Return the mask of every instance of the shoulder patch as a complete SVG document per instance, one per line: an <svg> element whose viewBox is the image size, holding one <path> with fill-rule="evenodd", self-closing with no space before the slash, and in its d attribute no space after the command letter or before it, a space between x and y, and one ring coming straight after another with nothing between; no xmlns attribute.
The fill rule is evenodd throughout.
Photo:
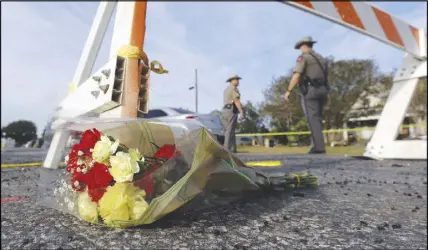
<svg viewBox="0 0 428 250"><path fill-rule="evenodd" d="M303 56L299 56L296 61L297 62L299 62L303 60Z"/></svg>

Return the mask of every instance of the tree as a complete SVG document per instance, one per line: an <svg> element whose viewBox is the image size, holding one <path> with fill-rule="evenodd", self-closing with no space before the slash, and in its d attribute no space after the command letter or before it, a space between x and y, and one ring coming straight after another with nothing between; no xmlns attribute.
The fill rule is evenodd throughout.
<svg viewBox="0 0 428 250"><path fill-rule="evenodd" d="M420 126L420 124L425 123L426 123L427 119L427 92L428 94L427 85L427 78L423 78L421 79L420 79L415 90L411 101L408 108L408 113L412 114L414 116L413 118L415 122L419 124L419 126L417 128L418 134L422 135L426 134L426 126L424 127Z"/></svg>
<svg viewBox="0 0 428 250"><path fill-rule="evenodd" d="M5 133L5 137L7 138L11 138L15 140L16 144L15 146L19 147L28 142L37 139L37 129L34 123L30 121L22 120L18 120L20 121L13 122L9 124L5 127L2 129L2 133Z"/></svg>
<svg viewBox="0 0 428 250"><path fill-rule="evenodd" d="M406 115L403 121L404 123L408 116L411 119L407 122L421 124L426 123L427 115L427 78L420 78L414 91L412 98L406 111ZM397 70L392 71L388 77L383 80L380 89L380 93L379 95L381 99L380 103L376 106L376 110L380 113L386 102L388 98L390 92L393 86L393 76ZM424 135L426 134L426 126L418 126L416 129L417 133Z"/></svg>
<svg viewBox="0 0 428 250"><path fill-rule="evenodd" d="M427 79L425 78L421 78L423 79L420 79L415 90L411 101L409 107L409 112L418 116L419 117L425 117L427 114L427 91L428 93L427 86Z"/></svg>
<svg viewBox="0 0 428 250"><path fill-rule="evenodd" d="M331 57L329 60L329 82L331 87L331 91L329 95L329 102L326 106L324 114L324 118L327 129L336 128L341 128L348 119L354 117L368 116L379 112L381 109L380 105L371 106L371 100L375 97L382 97L384 93L383 88L392 84L392 74L384 74L379 72L377 64L372 60L343 60L335 62ZM359 109L354 107L357 102L362 104Z"/></svg>
<svg viewBox="0 0 428 250"><path fill-rule="evenodd" d="M277 130L283 132L288 131L291 126L299 121L304 118L304 114L302 109L300 105L300 101L299 96L295 94L291 95L288 102L284 100L283 96L291 79L291 72L286 76L282 76L276 79L272 79L270 87L264 91L265 99L261 109L262 114L271 116L271 126Z"/></svg>
<svg viewBox="0 0 428 250"><path fill-rule="evenodd" d="M268 130L265 126L264 123L264 119L260 114L257 108L253 105L251 101L247 101L247 102L244 106L243 104L243 109L246 119L239 121L237 128L239 129L240 133L261 133L268 132Z"/></svg>

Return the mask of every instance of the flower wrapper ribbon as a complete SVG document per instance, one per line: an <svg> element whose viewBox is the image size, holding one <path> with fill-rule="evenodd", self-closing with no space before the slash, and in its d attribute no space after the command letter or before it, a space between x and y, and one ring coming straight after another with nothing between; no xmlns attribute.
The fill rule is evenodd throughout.
<svg viewBox="0 0 428 250"><path fill-rule="evenodd" d="M93 118L69 121L69 130L84 132L81 141L70 152L66 169L50 169L40 168L40 182L37 203L75 216L90 223L100 223L110 227L129 227L149 224L182 207L194 199L208 198L212 200L212 205L223 205L269 188L280 186L285 188L317 185L317 178L307 173L297 175L286 175L285 173L265 174L252 167L248 167L236 156L224 150L207 130L192 121L161 121L128 118L108 119ZM86 166L78 171L78 166ZM100 162L92 163L93 158ZM189 129L183 131L183 126ZM110 162L105 162L109 156ZM134 164L133 158L138 164Z"/></svg>

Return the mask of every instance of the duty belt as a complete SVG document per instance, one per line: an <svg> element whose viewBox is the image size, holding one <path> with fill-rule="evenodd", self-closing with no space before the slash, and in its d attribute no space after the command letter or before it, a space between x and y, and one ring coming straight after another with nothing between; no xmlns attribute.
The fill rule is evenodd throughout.
<svg viewBox="0 0 428 250"><path fill-rule="evenodd" d="M323 86L325 85L325 81L323 80L317 79L313 79L315 80L312 80L308 82L308 86L319 87Z"/></svg>

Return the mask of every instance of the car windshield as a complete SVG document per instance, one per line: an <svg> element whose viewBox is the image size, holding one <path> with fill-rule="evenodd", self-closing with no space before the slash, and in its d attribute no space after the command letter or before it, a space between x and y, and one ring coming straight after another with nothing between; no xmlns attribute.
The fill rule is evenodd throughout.
<svg viewBox="0 0 428 250"><path fill-rule="evenodd" d="M170 109L180 114L194 114L194 112L184 109L180 108L172 108Z"/></svg>

